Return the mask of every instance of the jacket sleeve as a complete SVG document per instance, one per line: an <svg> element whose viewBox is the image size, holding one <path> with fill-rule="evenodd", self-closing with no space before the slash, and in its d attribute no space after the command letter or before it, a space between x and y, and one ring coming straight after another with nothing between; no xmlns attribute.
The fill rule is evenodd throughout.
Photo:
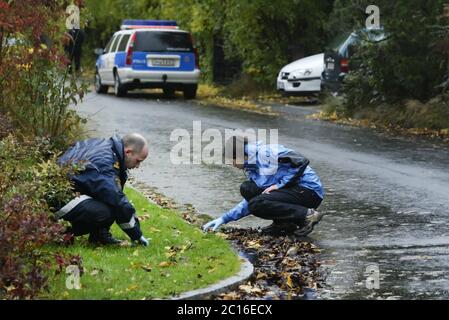
<svg viewBox="0 0 449 320"><path fill-rule="evenodd" d="M227 223L230 221L235 221L240 219L244 217L245 216L249 215L249 210L248 203L244 198L242 201L233 208L224 214L223 213L222 217L225 223Z"/></svg>
<svg viewBox="0 0 449 320"><path fill-rule="evenodd" d="M97 200L102 202L114 208L116 216L116 222L125 233L133 240L139 239L142 235L139 222L134 208L128 200L126 196L118 186L115 181L116 177L114 171L109 171L101 172L97 170L88 170L71 178L82 190L86 194Z"/></svg>

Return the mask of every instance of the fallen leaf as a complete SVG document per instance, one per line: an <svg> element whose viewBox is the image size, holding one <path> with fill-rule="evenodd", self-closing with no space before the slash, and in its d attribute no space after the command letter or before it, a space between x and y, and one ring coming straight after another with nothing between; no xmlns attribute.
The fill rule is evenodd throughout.
<svg viewBox="0 0 449 320"><path fill-rule="evenodd" d="M259 272L256 277L257 280L264 279L268 278L268 275L266 274L267 273Z"/></svg>
<svg viewBox="0 0 449 320"><path fill-rule="evenodd" d="M253 241L248 241L246 245L249 247L247 248L258 249L262 247L258 240L251 240Z"/></svg>
<svg viewBox="0 0 449 320"><path fill-rule="evenodd" d="M95 269L97 268L93 269L91 273L90 274L91 276L95 276L99 274L100 272L104 272L103 271L102 269Z"/></svg>
<svg viewBox="0 0 449 320"><path fill-rule="evenodd" d="M224 301L225 300L240 300L241 298L241 297L237 292L233 291L226 294L223 294L221 295Z"/></svg>
<svg viewBox="0 0 449 320"><path fill-rule="evenodd" d="M132 285L127 288L126 291L133 291L137 290L139 286L135 284L136 285Z"/></svg>
<svg viewBox="0 0 449 320"><path fill-rule="evenodd" d="M289 256L293 256L297 254L298 252L298 248L296 247L290 247L287 252L286 255Z"/></svg>
<svg viewBox="0 0 449 320"><path fill-rule="evenodd" d="M152 270L152 267L148 264L144 265L141 266L141 267L144 271L149 272L153 271Z"/></svg>
<svg viewBox="0 0 449 320"><path fill-rule="evenodd" d="M291 288L293 288L292 280L291 277L290 273L287 277L287 286Z"/></svg>
<svg viewBox="0 0 449 320"><path fill-rule="evenodd" d="M163 263L162 261L159 265L159 267L168 267L172 265L172 264L171 262L164 261Z"/></svg>

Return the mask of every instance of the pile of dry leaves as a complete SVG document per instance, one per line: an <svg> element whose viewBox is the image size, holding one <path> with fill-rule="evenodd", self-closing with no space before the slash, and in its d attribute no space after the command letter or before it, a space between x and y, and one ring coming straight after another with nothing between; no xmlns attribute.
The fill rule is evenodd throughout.
<svg viewBox="0 0 449 320"><path fill-rule="evenodd" d="M247 283L239 286L236 290L222 294L212 298L229 300L252 299L301 299L310 298L308 293L316 291L324 281L325 276L318 259L320 249L311 243L301 241L293 236L276 236L264 235L255 229L227 229L224 236L229 240L253 263L255 270L254 274Z"/></svg>

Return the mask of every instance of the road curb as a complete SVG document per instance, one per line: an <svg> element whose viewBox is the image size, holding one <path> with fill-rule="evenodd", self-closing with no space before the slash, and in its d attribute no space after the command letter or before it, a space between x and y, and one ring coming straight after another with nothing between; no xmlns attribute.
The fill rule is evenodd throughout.
<svg viewBox="0 0 449 320"><path fill-rule="evenodd" d="M226 291L232 290L237 287L242 283L248 280L249 276L250 278L254 272L254 267L252 263L247 259L241 255L238 255L242 263L241 264L240 271L235 275L220 281L207 287L185 292L177 296L171 297L171 300L204 300L209 298L213 295L217 295Z"/></svg>

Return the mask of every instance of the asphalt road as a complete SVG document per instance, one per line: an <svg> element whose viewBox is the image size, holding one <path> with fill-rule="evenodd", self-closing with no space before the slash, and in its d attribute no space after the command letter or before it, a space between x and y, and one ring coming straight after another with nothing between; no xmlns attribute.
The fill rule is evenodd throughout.
<svg viewBox="0 0 449 320"><path fill-rule="evenodd" d="M242 172L229 166L200 164L175 165L170 162L170 151L177 142L169 140L174 129L185 129L193 136L193 121L201 121L202 130L213 128L222 131L227 128L251 128L278 129L280 143L298 150L310 159L312 168L320 175L326 191L326 197L320 209L327 214L310 236L310 240L318 244L323 250L324 265L328 272L326 288L320 291L320 297L326 299L449 299L449 230L447 224L449 209L449 147L436 140L423 138L399 137L377 131L306 119L306 115L317 111L317 106L273 106L280 116L269 116L209 106L201 106L183 99L165 100L158 94L131 93L125 98L89 93L82 104L75 106L80 114L88 118L91 135L107 137L115 133L141 132L150 142L150 158L131 174L138 180L154 187L179 203L190 203L201 213L218 216L240 201L239 186L245 178ZM236 224L244 226L266 225L264 221L249 216Z"/></svg>

